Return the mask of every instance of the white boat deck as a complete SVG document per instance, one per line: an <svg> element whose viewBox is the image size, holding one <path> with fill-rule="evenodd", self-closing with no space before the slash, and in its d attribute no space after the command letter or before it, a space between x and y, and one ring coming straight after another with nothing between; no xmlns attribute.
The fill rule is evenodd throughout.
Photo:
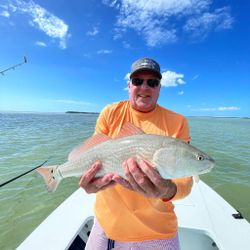
<svg viewBox="0 0 250 250"><path fill-rule="evenodd" d="M78 234L85 222L90 216L93 216L93 206L95 198L95 195L87 195L83 189L79 188L47 217L28 237L17 249L21 250L22 249L51 250L68 249L71 244L75 238Z"/></svg>
<svg viewBox="0 0 250 250"><path fill-rule="evenodd" d="M213 190L203 182L199 180L199 183L195 183L191 194L184 199L175 202L175 210L177 214L180 230L188 229L184 237L188 237L192 231L198 234L202 235L202 237L206 236L212 239L220 250L245 250L249 249L250 241L250 225L246 219L236 219L231 215L239 213L220 196ZM181 239L182 249L193 249L191 248L186 248L187 242L191 240L189 236L189 240L185 238ZM194 249L215 249L213 248L208 248L200 241L201 246Z"/></svg>
<svg viewBox="0 0 250 250"><path fill-rule="evenodd" d="M209 187L201 181L199 183L195 183L191 194L183 200L177 201L175 203L179 226L179 233L182 250L205 250L209 249L232 250L238 249L243 250L249 249L250 241L250 224L244 219L236 219L231 215L238 212ZM88 220L93 217L93 206L95 195L88 195L81 189L80 188L67 199L52 213L31 234L18 248L19 250L30 249L38 249L55 250L68 249L72 242L82 229L87 232L89 229L83 227Z"/></svg>

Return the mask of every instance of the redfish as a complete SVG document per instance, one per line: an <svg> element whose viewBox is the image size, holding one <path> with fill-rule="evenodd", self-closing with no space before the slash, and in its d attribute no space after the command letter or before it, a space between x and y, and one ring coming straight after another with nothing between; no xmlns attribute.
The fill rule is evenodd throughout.
<svg viewBox="0 0 250 250"><path fill-rule="evenodd" d="M88 170L92 164L98 160L102 162L102 169L97 173L97 177L102 176L110 172L120 175L121 177L126 178L122 167L122 163L129 158L133 158L138 161L144 160L158 171L162 178L167 179L172 179L190 176L195 176L209 172L214 167L215 162L210 156L191 145L176 138L159 135L149 134L145 134L142 130L127 122L122 128L118 138L112 139L105 135L99 134L95 135L86 141L81 148L81 153L79 157L68 161L60 165L56 165L47 167L41 167L36 170L43 176L46 183L47 188L49 192L55 191L61 180L68 177L79 177L83 175L84 171Z"/></svg>

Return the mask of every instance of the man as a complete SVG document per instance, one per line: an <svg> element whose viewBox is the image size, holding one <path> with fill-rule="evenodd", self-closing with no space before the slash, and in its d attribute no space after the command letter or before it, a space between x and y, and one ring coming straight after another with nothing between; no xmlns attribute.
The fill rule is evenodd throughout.
<svg viewBox="0 0 250 250"><path fill-rule="evenodd" d="M95 176L102 166L100 162L96 162L92 166L80 179L80 186L84 188L87 193L96 193L95 216L95 222L87 244L86 249L100 250L107 249L131 249L132 246L138 249L179 249L179 243L177 231L177 220L171 200L181 199L190 193L192 185L192 177L170 180L162 179L158 172L145 161L137 162L133 158L125 160L122 166L126 175L126 180L110 172L103 177L97 178ZM140 128L146 133L163 135L175 137L183 140L188 143L190 139L188 125L186 120L183 116L166 109L158 105L157 102L161 88L160 81L162 77L159 64L155 61L149 58L142 58L133 63L128 85L129 93L129 100L120 102L106 106L99 116L96 125L96 133L101 133L114 138L118 135L123 124L129 122ZM80 147L77 152L72 152L70 157L73 157L82 151Z"/></svg>

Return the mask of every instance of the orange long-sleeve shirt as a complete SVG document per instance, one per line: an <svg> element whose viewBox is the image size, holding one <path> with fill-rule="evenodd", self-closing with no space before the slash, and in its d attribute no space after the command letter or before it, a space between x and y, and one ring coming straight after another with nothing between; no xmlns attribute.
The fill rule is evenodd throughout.
<svg viewBox="0 0 250 250"><path fill-rule="evenodd" d="M100 224L108 237L114 240L127 242L132 241L138 241L160 239L164 239L174 237L177 231L177 219L174 211L174 207L171 201L164 202L160 199L151 198L147 198L140 194L129 190L119 185L116 185L99 192L96 194L95 213ZM181 139L187 142L190 140L188 124L186 120L183 116L161 107L158 104L153 111L146 113L138 112L131 107L129 101L124 101L106 106L99 116L96 126L96 132L105 134L113 138L117 136L123 124L129 122L140 128L146 133L170 136ZM174 200L183 198L190 193L192 185L192 177L187 177L173 180L177 187L177 194L171 199Z"/></svg>

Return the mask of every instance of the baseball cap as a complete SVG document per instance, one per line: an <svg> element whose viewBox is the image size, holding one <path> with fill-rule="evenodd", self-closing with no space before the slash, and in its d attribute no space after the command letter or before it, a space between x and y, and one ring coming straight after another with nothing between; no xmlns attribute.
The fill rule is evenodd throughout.
<svg viewBox="0 0 250 250"><path fill-rule="evenodd" d="M139 59L133 63L131 68L130 79L131 79L134 74L139 72L142 71L151 71L157 74L160 79L162 78L162 76L160 70L160 66L155 60L148 58L143 58Z"/></svg>

